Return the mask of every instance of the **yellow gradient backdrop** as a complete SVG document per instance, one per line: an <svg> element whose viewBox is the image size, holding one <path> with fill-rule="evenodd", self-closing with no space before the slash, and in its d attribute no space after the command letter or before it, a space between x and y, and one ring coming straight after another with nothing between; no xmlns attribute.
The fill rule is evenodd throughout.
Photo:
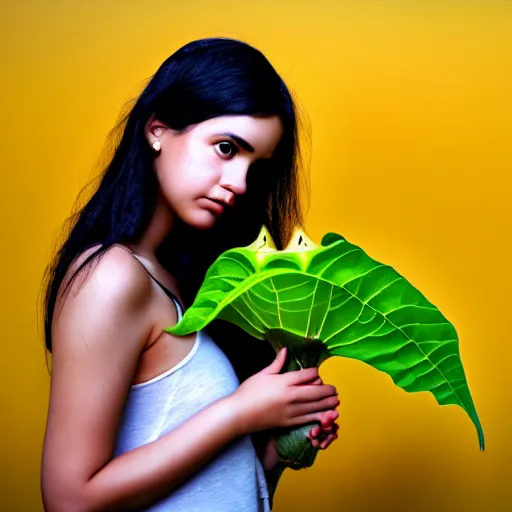
<svg viewBox="0 0 512 512"><path fill-rule="evenodd" d="M408 394L395 386L389 377L355 360L330 359L322 368L322 376L338 387L341 399L339 440L307 471L285 473L277 493L275 511L343 511L512 510L510 420L512 357L510 326L511 257L512 71L512 7L505 1L326 1L226 1L79 2L21 0L0 4L0 56L2 73L0 103L1 320L2 324L0 452L1 456L0 509L7 511L40 511L39 467L49 387L41 338L37 329L36 300L40 281L53 241L81 186L89 179L94 163L123 103L135 95L167 56L189 40L217 35L244 39L264 52L296 93L311 125L311 198L307 224L310 236L318 242L325 231L335 230L379 260L391 264L421 290L457 327L464 366L486 436L486 452L479 452L476 433L467 415L455 406L439 407L430 394Z"/></svg>

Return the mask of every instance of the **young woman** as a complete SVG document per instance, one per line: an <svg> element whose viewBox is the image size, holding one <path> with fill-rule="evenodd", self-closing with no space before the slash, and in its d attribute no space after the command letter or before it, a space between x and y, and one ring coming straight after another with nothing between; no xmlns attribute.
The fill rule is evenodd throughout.
<svg viewBox="0 0 512 512"><path fill-rule="evenodd" d="M227 356L206 332L182 338L164 333L162 329L177 322L193 298L208 266L226 248L250 244L264 223L280 246L301 219L298 197L296 116L289 91L262 53L239 41L208 38L185 45L163 63L119 126L120 134L112 157L94 194L77 214L72 227L47 274L45 308L45 332L47 347L52 353L52 374L49 410L42 465L42 487L45 509L51 512L123 510L252 512L270 509L264 471L272 469L278 459L270 430L318 420L324 428L314 427L309 435L313 444L325 449L336 436L337 390L322 383L315 368L280 374L287 353L283 349L272 363L240 383ZM250 434L265 433L258 459ZM238 352L251 345L238 339Z"/></svg>

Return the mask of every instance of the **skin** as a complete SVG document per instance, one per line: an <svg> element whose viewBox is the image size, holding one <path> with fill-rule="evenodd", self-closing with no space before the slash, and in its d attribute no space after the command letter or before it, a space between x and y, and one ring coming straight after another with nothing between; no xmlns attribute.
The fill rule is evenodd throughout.
<svg viewBox="0 0 512 512"><path fill-rule="evenodd" d="M322 426L311 429L310 438L314 445L324 449L336 438L338 397L335 388L323 384L315 368L279 374L287 354L283 348L272 364L242 383L235 393L217 401L158 440L113 458L112 454L125 400L132 384L149 380L181 361L192 348L194 337L175 337L161 330L177 321L176 309L164 292L150 278L140 263L180 298L176 281L160 264L155 255L157 248L170 231L177 217L199 229L206 229L245 192L247 171L259 159L270 158L282 134L281 121L276 117L227 116L209 120L177 133L152 117L146 125L146 138L151 146L157 140L162 144L153 164L161 187L156 208L148 227L141 239L130 247L114 246L84 274L74 281L68 293L59 295L52 324L52 374L49 409L42 464L42 491L46 510L51 512L123 510L143 509L169 494L228 444L240 436L319 420ZM266 470L271 469L278 459L271 436L260 455ZM231 133L251 144L252 151L242 146L224 133ZM85 251L69 269L66 280L89 253Z"/></svg>

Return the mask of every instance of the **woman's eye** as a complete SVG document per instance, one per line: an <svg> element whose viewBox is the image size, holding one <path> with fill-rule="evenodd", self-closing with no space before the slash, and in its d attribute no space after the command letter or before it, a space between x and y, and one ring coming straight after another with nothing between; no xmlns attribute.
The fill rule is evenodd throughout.
<svg viewBox="0 0 512 512"><path fill-rule="evenodd" d="M237 149L236 145L229 141L221 141L215 145L216 149L220 156L224 158L229 157L233 157L238 151L238 147Z"/></svg>

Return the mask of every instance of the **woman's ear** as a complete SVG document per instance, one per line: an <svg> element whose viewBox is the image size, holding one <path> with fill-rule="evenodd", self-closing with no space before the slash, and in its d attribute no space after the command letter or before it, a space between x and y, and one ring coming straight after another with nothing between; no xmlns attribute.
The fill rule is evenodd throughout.
<svg viewBox="0 0 512 512"><path fill-rule="evenodd" d="M153 113L146 124L145 129L145 135L149 145L153 147L156 141L160 141L163 134L168 128L166 125L157 119Z"/></svg>

